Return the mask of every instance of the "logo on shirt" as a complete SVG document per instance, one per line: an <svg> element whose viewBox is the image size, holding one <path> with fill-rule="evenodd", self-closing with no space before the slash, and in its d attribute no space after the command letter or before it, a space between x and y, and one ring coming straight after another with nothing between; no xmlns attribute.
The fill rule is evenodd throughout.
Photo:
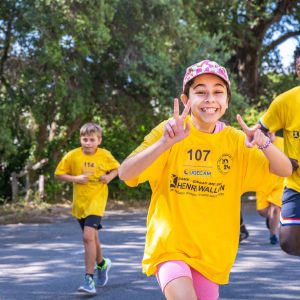
<svg viewBox="0 0 300 300"><path fill-rule="evenodd" d="M178 180L178 179L177 175L173 174L172 173L170 183L170 187L171 189L176 188Z"/></svg>
<svg viewBox="0 0 300 300"><path fill-rule="evenodd" d="M185 169L184 171L184 175L193 176L208 177L212 176L212 172L208 170L193 170Z"/></svg>
<svg viewBox="0 0 300 300"><path fill-rule="evenodd" d="M211 197L218 197L224 195L225 187L224 183L220 182L213 182L206 179L194 179L183 177L179 177L175 174L171 174L170 183L170 191L174 192L178 195L186 195L198 197L198 196Z"/></svg>
<svg viewBox="0 0 300 300"><path fill-rule="evenodd" d="M232 162L233 160L231 155L229 154L222 154L222 156L218 159L217 163L217 167L220 173L224 175L226 175L230 170L232 166Z"/></svg>
<svg viewBox="0 0 300 300"><path fill-rule="evenodd" d="M300 132L298 131L293 131L293 138L298 139L300 136Z"/></svg>

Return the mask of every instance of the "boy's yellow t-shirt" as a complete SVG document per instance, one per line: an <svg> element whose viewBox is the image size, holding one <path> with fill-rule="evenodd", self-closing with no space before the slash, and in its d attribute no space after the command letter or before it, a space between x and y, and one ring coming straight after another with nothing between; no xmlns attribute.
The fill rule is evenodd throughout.
<svg viewBox="0 0 300 300"><path fill-rule="evenodd" d="M72 213L75 218L79 219L84 218L90 215L94 215L103 216L106 205L108 194L108 188L107 184L101 183L99 180L100 177L110 171L119 167L119 163L112 155L109 151L99 147L94 155L85 155L81 147L68 152L62 159L56 168L55 175L60 175L67 174L75 176L84 174L88 174L89 180L87 184L79 184L73 183L73 202Z"/></svg>
<svg viewBox="0 0 300 300"><path fill-rule="evenodd" d="M244 192L257 190L257 188L269 172L269 163L261 151L256 148L246 148L245 143L245 137L244 133L231 127L227 127L221 131L213 134L203 133L194 128L189 119L191 130L189 136L171 147L160 156L143 172L136 178L126 182L129 186L135 186L142 182L149 181L152 189L152 196L147 218L147 230L144 256L142 263L144 272L148 275L155 274L159 263L170 260L182 260L202 274L210 280L219 284L224 284L228 282L230 272L236 256L239 242L240 220L240 197ZM163 135L165 121L155 128L146 136L144 141L131 155L136 154L155 142Z"/></svg>
<svg viewBox="0 0 300 300"><path fill-rule="evenodd" d="M284 188L284 178L276 175L272 173L268 173L270 174L264 179L262 187L264 187L264 191L256 192L256 206L257 210L261 210L268 207L270 202L271 203L281 207L282 205L282 196ZM281 151L284 151L284 141L282 137L276 136L274 141L273 144L278 147Z"/></svg>
<svg viewBox="0 0 300 300"><path fill-rule="evenodd" d="M261 121L271 132L275 132L283 128L284 146L284 151L287 156L294 159L298 160L298 163L300 163L300 97L300 85L280 95L274 99L267 111L262 117ZM284 184L287 187L295 190L300 192L300 168L292 173L292 175L286 178Z"/></svg>

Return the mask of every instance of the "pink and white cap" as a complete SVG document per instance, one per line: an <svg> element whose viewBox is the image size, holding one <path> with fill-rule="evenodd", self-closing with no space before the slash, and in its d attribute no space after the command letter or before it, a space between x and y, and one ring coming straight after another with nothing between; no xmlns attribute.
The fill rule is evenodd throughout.
<svg viewBox="0 0 300 300"><path fill-rule="evenodd" d="M204 74L213 74L220 77L221 78L230 85L230 82L226 69L215 62L213 61L208 60L204 60L202 61L197 63L187 68L186 71L183 81L183 92L184 90L186 85L189 81L198 76Z"/></svg>

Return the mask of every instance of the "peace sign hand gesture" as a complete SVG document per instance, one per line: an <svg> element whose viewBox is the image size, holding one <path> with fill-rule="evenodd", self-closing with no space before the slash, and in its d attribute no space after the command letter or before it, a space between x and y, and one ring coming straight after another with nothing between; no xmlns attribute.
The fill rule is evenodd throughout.
<svg viewBox="0 0 300 300"><path fill-rule="evenodd" d="M186 103L185 107L181 115L179 115L179 102L177 98L175 98L174 101L174 107L173 118L168 121L165 125L164 134L164 138L166 142L167 143L171 145L172 145L180 141L185 138L189 135L190 127L189 123L187 121L185 124L185 120L190 110L191 104L190 100Z"/></svg>
<svg viewBox="0 0 300 300"><path fill-rule="evenodd" d="M258 124L257 124L251 128L247 126L245 122L244 122L242 118L238 113L237 118L237 120L240 125L245 133L246 135L245 145L250 148L251 148L256 145L260 147L265 144L268 139L260 129L262 127Z"/></svg>

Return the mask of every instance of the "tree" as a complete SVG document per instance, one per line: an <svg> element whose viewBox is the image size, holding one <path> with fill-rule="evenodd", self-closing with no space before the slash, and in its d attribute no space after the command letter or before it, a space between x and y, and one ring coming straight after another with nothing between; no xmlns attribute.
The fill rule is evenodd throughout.
<svg viewBox="0 0 300 300"><path fill-rule="evenodd" d="M199 24L199 28L207 30L209 32L221 32L224 38L222 42L226 44L234 53L228 62L232 71L237 74L239 90L250 98L251 103L255 103L259 94L262 90L263 85L260 81L261 74L266 71L263 65L263 61L269 60L268 68L270 65L270 59L272 56L277 59L276 64L278 71L278 54L276 51L276 47L291 37L300 37L300 2L293 0L279 0L233 1L216 1L203 1L202 5L195 5L199 2L187 1L186 4L191 6L198 19Z"/></svg>
<svg viewBox="0 0 300 300"><path fill-rule="evenodd" d="M221 44L224 34L208 34L197 20L193 10L186 9L181 0L169 1L153 0L145 1L114 0L110 1L82 0L3 0L0 17L1 35L0 59L2 58L0 109L7 114L4 139L11 140L12 148L6 147L6 158L1 163L5 177L1 182L2 186L9 187L9 176L11 172L21 169L26 165L35 163L44 157L49 158L49 163L44 169L47 173L47 192L56 191L57 185L52 179L53 170L59 158L68 150L78 146L78 131L81 125L88 121L98 121L105 129L103 146L107 146L120 161L137 145L148 131L161 120L170 116L173 98L180 95L183 75L186 67L202 58L214 59L223 64L233 55L225 43Z"/></svg>
<svg viewBox="0 0 300 300"><path fill-rule="evenodd" d="M129 153L129 141L136 141L139 132L143 134L155 123L155 118L165 113L164 104L170 100L170 94L174 94L175 79L173 67L178 65L178 53L172 52L175 42L187 29L177 21L183 10L179 0L171 4L160 1L128 1L116 0L112 1L60 0L18 0L12 1L6 0L1 8L1 72L2 92L1 97L2 111L9 111L6 107L17 106L9 114L9 118L13 121L12 132L6 130L6 136L14 141L17 153L25 153L17 167L22 169L28 163L34 163L45 157L51 158L47 167L49 180L52 176L54 167L62 153L78 144L78 129L85 122L97 119L108 130L123 128L123 139L118 141L119 146L114 145L115 151L122 149L117 156L120 160ZM13 153L7 146L7 154L6 163L2 162L4 172L7 174L4 185L8 186L9 174L15 167Z"/></svg>

